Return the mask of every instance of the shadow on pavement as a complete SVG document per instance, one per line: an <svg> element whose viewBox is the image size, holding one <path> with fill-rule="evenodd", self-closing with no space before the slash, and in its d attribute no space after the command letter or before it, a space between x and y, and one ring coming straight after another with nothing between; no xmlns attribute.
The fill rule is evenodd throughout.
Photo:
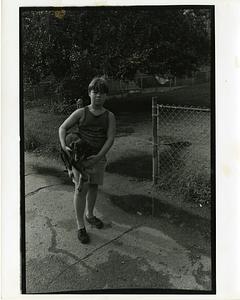
<svg viewBox="0 0 240 300"><path fill-rule="evenodd" d="M180 244L183 244L183 242L180 231L185 233L186 231L193 232L204 240L204 242L207 247L203 247L206 254L210 255L211 229L211 221L206 219L199 216L193 215L186 211L180 210L172 206L162 202L158 199L145 196L141 195L125 195L121 196L113 195L109 195L110 199L113 204L119 207L129 214L136 214L146 216L150 216L153 214L154 218L161 219L161 221L165 221L165 226L164 231L167 231L168 223L172 229L173 224L175 228L179 229L174 239L177 239ZM173 231L167 233L171 236L173 235ZM154 213L152 210L153 204L154 200ZM192 240L190 244L193 242Z"/></svg>

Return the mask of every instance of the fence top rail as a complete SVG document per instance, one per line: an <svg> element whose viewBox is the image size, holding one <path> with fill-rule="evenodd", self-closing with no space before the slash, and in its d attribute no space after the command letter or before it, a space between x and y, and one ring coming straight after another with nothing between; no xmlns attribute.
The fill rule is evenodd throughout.
<svg viewBox="0 0 240 300"><path fill-rule="evenodd" d="M184 106L168 105L161 104L157 104L157 107L160 108L178 109L185 110L199 111L203 111L210 112L210 109L208 108L192 107Z"/></svg>

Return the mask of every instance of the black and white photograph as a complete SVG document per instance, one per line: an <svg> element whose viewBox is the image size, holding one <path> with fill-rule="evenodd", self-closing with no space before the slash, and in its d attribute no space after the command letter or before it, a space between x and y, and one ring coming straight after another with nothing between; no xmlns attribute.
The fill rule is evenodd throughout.
<svg viewBox="0 0 240 300"><path fill-rule="evenodd" d="M240 201L240 100L240 2L236 0L153 0L149 1L113 0L10 0L2 0L1 10L1 162L1 280L0 287L2 299L49 299L53 297L92 299L154 298L174 300L183 299L239 299L240 295Z"/></svg>
<svg viewBox="0 0 240 300"><path fill-rule="evenodd" d="M150 6L23 7L19 8L20 30L20 96L21 155L21 290L22 294L111 293L210 294L216 293L215 254L215 50L214 6Z"/></svg>

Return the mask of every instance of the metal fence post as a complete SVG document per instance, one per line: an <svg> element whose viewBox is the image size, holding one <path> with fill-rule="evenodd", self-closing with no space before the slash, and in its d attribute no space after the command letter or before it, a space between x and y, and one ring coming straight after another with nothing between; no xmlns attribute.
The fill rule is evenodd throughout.
<svg viewBox="0 0 240 300"><path fill-rule="evenodd" d="M158 98L154 97L152 99L152 139L153 143L152 154L152 169L153 185L156 185L158 177L158 141L157 137L158 133L157 134L158 126L158 110L157 99ZM153 196L153 189L152 191L152 216L154 216L156 211L157 205L157 201Z"/></svg>
<svg viewBox="0 0 240 300"><path fill-rule="evenodd" d="M154 97L152 99L152 139L153 143L152 156L153 156L152 161L152 172L153 183L154 185L157 183L158 169L158 154L157 135L157 99L158 98Z"/></svg>

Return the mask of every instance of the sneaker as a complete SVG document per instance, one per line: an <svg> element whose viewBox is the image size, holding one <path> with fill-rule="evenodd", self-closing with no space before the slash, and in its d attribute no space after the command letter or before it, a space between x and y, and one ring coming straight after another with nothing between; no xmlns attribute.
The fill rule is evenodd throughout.
<svg viewBox="0 0 240 300"><path fill-rule="evenodd" d="M89 240L89 236L86 231L85 227L78 230L78 239L79 239L81 243L85 244L89 243L90 239Z"/></svg>
<svg viewBox="0 0 240 300"><path fill-rule="evenodd" d="M86 215L85 218L86 216L86 221L90 224L95 226L96 228L101 229L104 225L102 221L98 218L95 216L94 216L90 218L89 219Z"/></svg>

